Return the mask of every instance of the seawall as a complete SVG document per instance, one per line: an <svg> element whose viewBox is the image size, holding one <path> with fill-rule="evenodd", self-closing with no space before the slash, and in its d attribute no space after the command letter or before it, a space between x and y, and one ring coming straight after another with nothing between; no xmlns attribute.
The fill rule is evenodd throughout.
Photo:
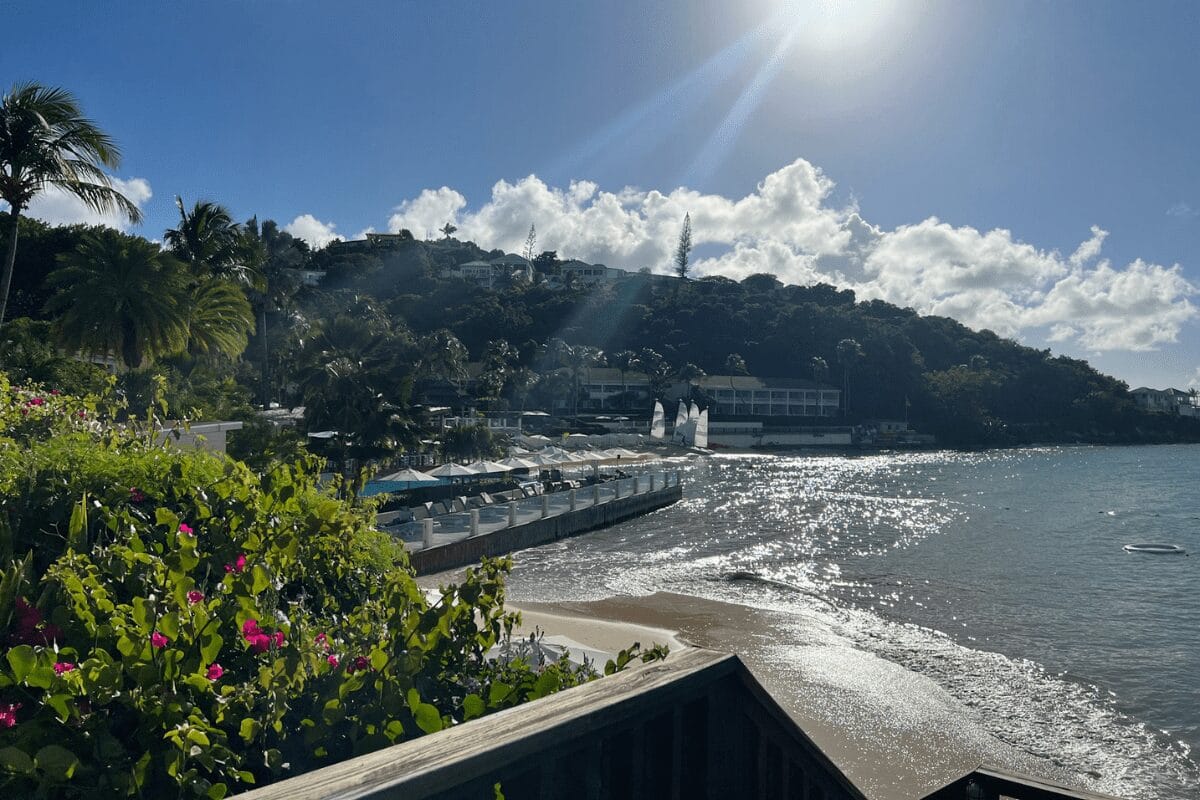
<svg viewBox="0 0 1200 800"><path fill-rule="evenodd" d="M676 503L682 498L682 486L674 485L615 499L600 504L534 520L526 523L436 546L410 553L409 560L417 575L434 573L476 563L484 556L497 556L613 525Z"/></svg>

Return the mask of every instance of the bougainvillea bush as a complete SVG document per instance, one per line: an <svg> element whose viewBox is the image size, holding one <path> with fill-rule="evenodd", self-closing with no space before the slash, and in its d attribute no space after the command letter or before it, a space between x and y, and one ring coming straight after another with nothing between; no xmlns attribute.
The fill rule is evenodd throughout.
<svg viewBox="0 0 1200 800"><path fill-rule="evenodd" d="M433 731L576 684L595 674L562 661L544 664L485 657L517 620L502 607L507 561L487 561L430 601L414 582L402 549L371 527L370 512L341 502L319 486L311 463L279 464L261 475L223 456L170 447L150 421L117 423L101 401L32 388L13 387L0 375L0 623L5 655L0 661L0 783L11 796L104 797L127 795L219 797Z"/></svg>

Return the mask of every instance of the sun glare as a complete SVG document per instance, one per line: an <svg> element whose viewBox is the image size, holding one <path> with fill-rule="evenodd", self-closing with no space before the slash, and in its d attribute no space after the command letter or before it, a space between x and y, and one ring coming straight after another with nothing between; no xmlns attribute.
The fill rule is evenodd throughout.
<svg viewBox="0 0 1200 800"><path fill-rule="evenodd" d="M833 53L844 54L871 46L879 41L897 19L899 3L894 0L785 0L774 4L774 15L781 27L795 34L797 50L813 53Z"/></svg>

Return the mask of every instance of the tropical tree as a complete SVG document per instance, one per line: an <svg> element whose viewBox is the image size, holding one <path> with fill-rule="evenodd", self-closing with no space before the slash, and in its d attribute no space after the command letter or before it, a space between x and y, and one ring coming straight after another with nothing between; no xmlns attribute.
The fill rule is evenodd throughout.
<svg viewBox="0 0 1200 800"><path fill-rule="evenodd" d="M270 350L268 324L268 313L285 309L301 287L294 271L301 267L308 256L308 248L304 242L279 229L275 221L267 220L259 225L257 218L252 218L242 228L238 244L242 260L259 275L260 281L247 292L257 317L257 336L261 345L260 362L260 402L265 408L271 400Z"/></svg>
<svg viewBox="0 0 1200 800"><path fill-rule="evenodd" d="M0 198L10 206L10 226L8 247L0 279L0 326L4 319L16 259L20 217L35 197L48 188L54 188L80 200L88 207L99 212L118 212L136 224L142 218L138 207L113 186L112 178L103 170L116 168L120 161L120 152L114 141L83 114L77 99L64 89L25 83L16 85L0 100Z"/></svg>
<svg viewBox="0 0 1200 800"><path fill-rule="evenodd" d="M667 389L669 388L674 371L664 357L655 350L648 348L643 348L638 355L642 370L646 373L653 399L665 399Z"/></svg>
<svg viewBox="0 0 1200 800"><path fill-rule="evenodd" d="M48 277L47 282L58 291L48 305L48 310L57 316L56 327L58 340L68 350L94 356L115 356L128 369L135 369L146 361L183 350L188 340L188 272L183 263L146 240L109 231L103 234L88 234L77 250L60 256L62 266Z"/></svg>
<svg viewBox="0 0 1200 800"><path fill-rule="evenodd" d="M451 384L460 393L467 376L466 366L468 355L467 349L453 333L446 329L442 329L420 339L418 346L420 355L416 365L416 372L419 377L435 380L444 380Z"/></svg>
<svg viewBox="0 0 1200 800"><path fill-rule="evenodd" d="M518 367L513 371L508 383L511 392L518 401L519 411L523 414L526 409L526 405L528 398L540 380L539 374L527 367Z"/></svg>
<svg viewBox="0 0 1200 800"><path fill-rule="evenodd" d="M187 314L188 348L194 354L211 357L218 356L237 358L245 349L255 325L253 310L243 291L233 283L217 277L210 277L196 284L190 293L186 307Z"/></svg>
<svg viewBox="0 0 1200 800"><path fill-rule="evenodd" d="M819 356L815 356L811 358L809 363L813 378L814 383L819 384L823 383L827 378L829 373L829 366L825 359Z"/></svg>
<svg viewBox="0 0 1200 800"><path fill-rule="evenodd" d="M748 368L744 359L739 353L730 353L727 357L725 363L725 367L731 374L738 375L749 375Z"/></svg>
<svg viewBox="0 0 1200 800"><path fill-rule="evenodd" d="M609 363L620 372L622 387L623 408L628 409L629 405L629 392L626 377L627 373L638 370L641 366L641 361L639 356L636 352L625 350L609 356Z"/></svg>
<svg viewBox="0 0 1200 800"><path fill-rule="evenodd" d="M309 432L332 430L329 448L348 478L352 459L379 457L412 440L416 429L408 408L412 385L412 376L397 357L403 344L393 332L361 318L342 315L335 318L308 340L300 355L297 376L297 398L305 407L305 423Z"/></svg>
<svg viewBox="0 0 1200 800"><path fill-rule="evenodd" d="M166 230L164 240L172 251L181 259L192 265L198 276L214 276L232 279L243 285L252 285L256 278L255 273L248 267L243 258L247 253L240 239L240 230L228 210L218 204L206 201L196 201L191 211L186 210L181 197L176 196L176 204L180 217L179 227Z"/></svg>
<svg viewBox="0 0 1200 800"><path fill-rule="evenodd" d="M848 415L850 407L850 386L849 379L852 368L866 355L861 346L855 339L848 338L840 341L836 347L837 359L843 370L843 417Z"/></svg>

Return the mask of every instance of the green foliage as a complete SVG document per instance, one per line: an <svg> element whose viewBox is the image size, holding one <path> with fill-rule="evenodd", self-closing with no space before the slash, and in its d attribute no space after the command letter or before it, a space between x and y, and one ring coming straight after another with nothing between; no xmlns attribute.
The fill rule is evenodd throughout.
<svg viewBox="0 0 1200 800"><path fill-rule="evenodd" d="M596 672L560 659L549 663L511 644L516 617L503 609L504 579L512 562L491 559L430 598L414 582L403 551L371 526L370 512L340 502L318 486L312 463L276 464L259 476L235 460L165 446L151 424L109 424L119 407L107 401L12 387L0 376L0 631L8 648L0 665L0 774L13 795L74 797L159 796L218 797L437 730L590 680ZM636 647L611 665L619 669L637 655ZM498 644L505 655L488 657Z"/></svg>

